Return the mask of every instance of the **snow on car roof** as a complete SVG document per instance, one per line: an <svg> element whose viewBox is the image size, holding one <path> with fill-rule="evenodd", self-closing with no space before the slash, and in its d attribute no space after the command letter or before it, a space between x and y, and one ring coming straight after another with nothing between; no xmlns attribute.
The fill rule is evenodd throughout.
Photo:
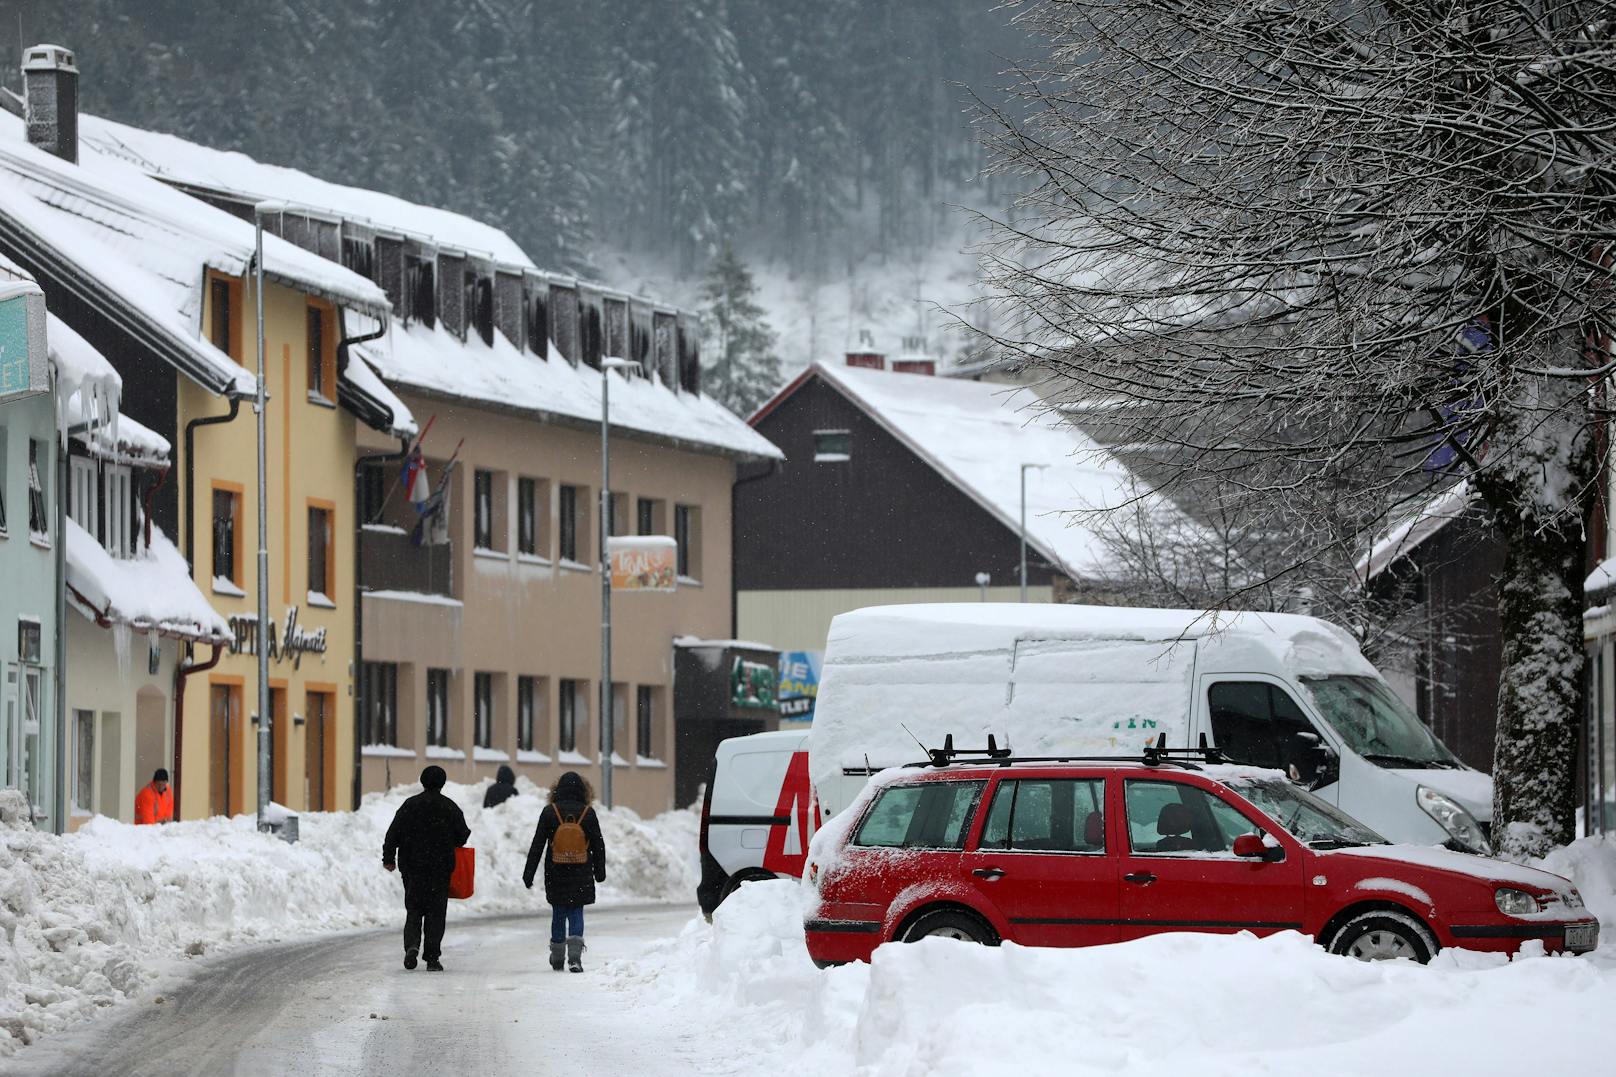
<svg viewBox="0 0 1616 1077"><path fill-rule="evenodd" d="M1144 511L1183 516L1171 502L1148 489L1126 466L1073 425L1045 409L1039 397L1024 387L816 362L809 372L823 378L1012 531L1020 531L1022 463L1042 465L1026 470L1026 525L1029 544L1071 578L1102 578L1115 569L1115 559L1102 535L1077 512L1132 507L1137 498ZM768 413L772 400L753 419Z"/></svg>

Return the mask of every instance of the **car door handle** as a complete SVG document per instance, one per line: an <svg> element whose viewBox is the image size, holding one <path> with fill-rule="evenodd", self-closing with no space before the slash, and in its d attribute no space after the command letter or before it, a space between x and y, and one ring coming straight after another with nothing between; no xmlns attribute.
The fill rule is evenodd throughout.
<svg viewBox="0 0 1616 1077"><path fill-rule="evenodd" d="M1006 873L1003 869L996 867L983 867L972 870L974 876L992 881L1003 877Z"/></svg>
<svg viewBox="0 0 1616 1077"><path fill-rule="evenodd" d="M1158 876L1150 872L1134 872L1123 875L1123 879L1128 882L1139 885L1148 885L1157 880Z"/></svg>

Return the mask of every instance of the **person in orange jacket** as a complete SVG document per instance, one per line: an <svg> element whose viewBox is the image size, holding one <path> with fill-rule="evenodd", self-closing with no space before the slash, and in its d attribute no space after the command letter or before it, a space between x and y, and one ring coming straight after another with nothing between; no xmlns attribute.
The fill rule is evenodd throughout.
<svg viewBox="0 0 1616 1077"><path fill-rule="evenodd" d="M169 775L166 769L160 768L155 771L152 782L141 789L135 799L135 816L134 821L136 825L165 823L173 820L173 796L169 786Z"/></svg>

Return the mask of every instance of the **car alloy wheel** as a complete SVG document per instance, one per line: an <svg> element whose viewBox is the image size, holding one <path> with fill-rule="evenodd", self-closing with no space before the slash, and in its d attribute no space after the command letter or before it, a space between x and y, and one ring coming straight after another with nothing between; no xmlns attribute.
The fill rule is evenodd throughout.
<svg viewBox="0 0 1616 1077"><path fill-rule="evenodd" d="M943 938L978 944L995 944L997 940L990 929L971 914L950 909L939 909L921 915L909 925L901 938L906 942L913 942L923 938Z"/></svg>
<svg viewBox="0 0 1616 1077"><path fill-rule="evenodd" d="M1423 964L1428 963L1437 950L1435 941L1423 924L1408 914L1388 909L1375 909L1359 914L1344 924L1330 941L1328 948L1332 953L1365 961L1395 960L1404 959Z"/></svg>

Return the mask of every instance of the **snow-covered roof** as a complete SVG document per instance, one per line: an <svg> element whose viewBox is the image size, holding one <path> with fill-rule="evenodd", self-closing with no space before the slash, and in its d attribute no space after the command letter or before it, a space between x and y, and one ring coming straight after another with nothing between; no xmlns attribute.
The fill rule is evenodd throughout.
<svg viewBox="0 0 1616 1077"><path fill-rule="evenodd" d="M1452 522L1464 516L1477 499L1469 480L1461 480L1430 499L1394 525L1372 543L1370 550L1355 566L1359 577L1366 583L1379 575L1398 560L1410 554Z"/></svg>
<svg viewBox="0 0 1616 1077"><path fill-rule="evenodd" d="M500 229L451 211L413 203L388 194L330 182L294 169L260 162L242 153L212 149L173 135L131 127L90 115L80 115L80 140L107 157L120 159L166 181L233 195L251 203L269 199L371 225L384 231L411 234L431 239L438 245L489 256L498 261L531 269L532 263L518 245Z"/></svg>
<svg viewBox="0 0 1616 1077"><path fill-rule="evenodd" d="M401 438L413 437L419 429L410 409L383 381L367 360L358 354L356 350L351 350L347 367L342 373L342 379L348 388L354 389L366 395L387 409L391 415L390 433Z"/></svg>
<svg viewBox="0 0 1616 1077"><path fill-rule="evenodd" d="M753 415L754 424L814 375L821 377L1012 531L1019 532L1021 464L1041 465L1026 470L1026 524L1029 545L1071 578L1103 578L1114 564L1105 539L1084 520L1081 511L1121 508L1140 496L1150 497L1153 509L1176 514L1178 510L1154 493L1123 464L1076 427L1050 413L1031 390L1015 386L816 362L806 374Z"/></svg>
<svg viewBox="0 0 1616 1077"><path fill-rule="evenodd" d="M80 613L100 623L126 626L139 632L155 631L162 635L202 642L227 643L232 637L227 621L215 611L192 580L186 562L170 540L153 524L151 546L140 548L133 558L116 558L70 517L66 522L66 567L69 598Z"/></svg>
<svg viewBox="0 0 1616 1077"><path fill-rule="evenodd" d="M649 437L696 449L715 449L744 458L780 459L780 450L710 396L674 391L656 380L634 375L606 374L584 365L573 366L551 346L547 359L517 348L497 331L490 346L472 332L464 342L440 325L429 328L416 321L406 326L395 320L384 337L356 348L388 382L464 399L595 424L600 418L602 377L614 377L610 392L610 426L633 436Z"/></svg>
<svg viewBox="0 0 1616 1077"><path fill-rule="evenodd" d="M199 329L205 266L236 278L245 273L255 249L253 225L173 189L123 159L102 152L92 144L82 145L79 164L71 164L28 144L21 119L0 112L0 218L6 223L5 238L36 260L50 263L65 278L83 281L90 302L106 299L94 291L111 292L171 348L177 348L186 370L214 391L247 393L255 387L252 374L204 338ZM265 235L265 276L343 305L385 317L390 309L385 293L368 279L271 235Z"/></svg>

